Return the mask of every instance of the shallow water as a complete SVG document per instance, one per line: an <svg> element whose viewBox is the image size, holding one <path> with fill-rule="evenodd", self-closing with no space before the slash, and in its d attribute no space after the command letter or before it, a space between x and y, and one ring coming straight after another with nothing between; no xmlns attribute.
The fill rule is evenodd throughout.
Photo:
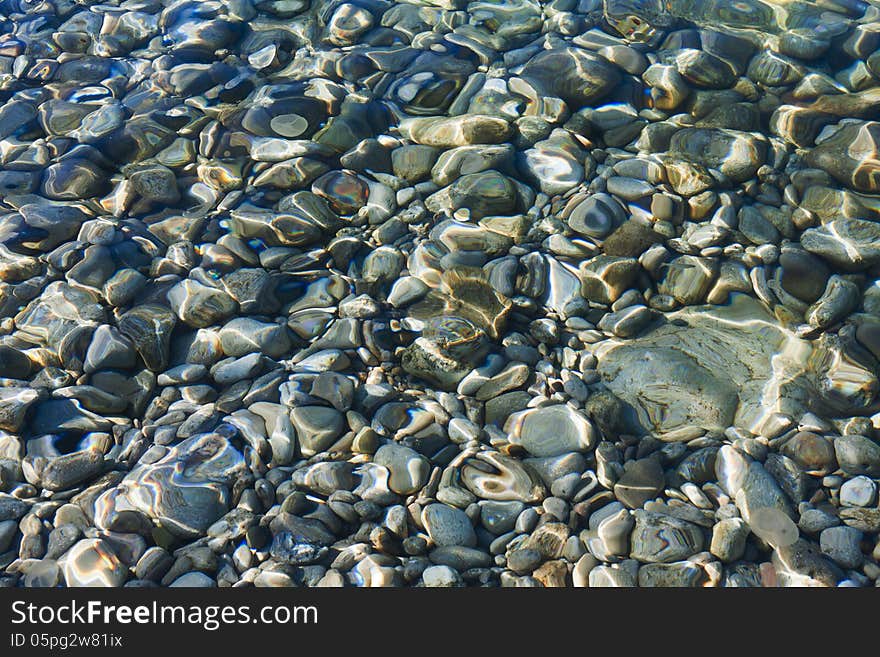
<svg viewBox="0 0 880 657"><path fill-rule="evenodd" d="M880 571L879 442L880 268L880 3L876 0L570 0L140 1L0 0L0 581L9 586L234 586L874 586Z"/></svg>

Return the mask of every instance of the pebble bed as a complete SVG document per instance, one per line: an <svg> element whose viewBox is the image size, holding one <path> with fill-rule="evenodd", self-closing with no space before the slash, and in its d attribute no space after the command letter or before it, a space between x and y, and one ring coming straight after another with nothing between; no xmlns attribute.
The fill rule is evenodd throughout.
<svg viewBox="0 0 880 657"><path fill-rule="evenodd" d="M880 581L880 367L880 0L106 0L0 0L0 586L274 587L656 587L876 587Z"/></svg>

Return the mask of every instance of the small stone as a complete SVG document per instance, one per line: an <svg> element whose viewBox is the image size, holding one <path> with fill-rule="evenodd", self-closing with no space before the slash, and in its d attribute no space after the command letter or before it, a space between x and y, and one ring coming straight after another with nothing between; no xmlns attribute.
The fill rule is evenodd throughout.
<svg viewBox="0 0 880 657"><path fill-rule="evenodd" d="M135 365L137 354L131 341L119 332L117 328L104 324L95 330L88 348L84 365L84 371L89 373L103 369L128 369Z"/></svg>
<svg viewBox="0 0 880 657"><path fill-rule="evenodd" d="M85 433L95 431L109 430L112 424L111 420L86 409L77 399L51 399L39 403L34 410L32 419L28 427L29 431L36 435L52 433L67 430Z"/></svg>
<svg viewBox="0 0 880 657"><path fill-rule="evenodd" d="M833 441L811 431L800 431L782 446L781 452L803 467L809 474L824 475L829 473L837 468L837 464Z"/></svg>
<svg viewBox="0 0 880 657"><path fill-rule="evenodd" d="M17 520L26 514L30 505L23 501L6 493L0 493L0 522L8 520Z"/></svg>
<svg viewBox="0 0 880 657"><path fill-rule="evenodd" d="M840 520L837 516L820 509L806 509L801 512L798 524L799 529L806 534L817 535L824 529L841 524Z"/></svg>
<svg viewBox="0 0 880 657"><path fill-rule="evenodd" d="M698 526L686 521L670 516L638 509L634 513L636 523L631 539L632 546L630 556L640 561L652 563L668 563L689 557L702 549L704 540L702 532Z"/></svg>
<svg viewBox="0 0 880 657"><path fill-rule="evenodd" d="M880 509L876 508L867 508L845 507L840 510L839 515L841 521L848 526L855 528L867 533L876 533L880 532Z"/></svg>
<svg viewBox="0 0 880 657"><path fill-rule="evenodd" d="M858 286L854 283L837 275L832 275L828 280L826 288L821 297L807 310L806 317L809 324L817 328L827 328L845 319L859 304L861 300L861 292Z"/></svg>
<svg viewBox="0 0 880 657"><path fill-rule="evenodd" d="M528 61L523 68L520 75L533 86L539 96L554 96L562 99L573 109L589 105L605 96L620 80L619 70L604 58L583 49L570 47L556 49L542 50Z"/></svg>
<svg viewBox="0 0 880 657"><path fill-rule="evenodd" d="M422 577L425 587L432 588L450 588L464 585L463 584L461 577L457 571L445 565L430 566L423 571Z"/></svg>
<svg viewBox="0 0 880 657"><path fill-rule="evenodd" d="M419 300L425 296L429 289L427 285L418 278L411 276L405 276L396 280L392 286L387 298L387 302L391 305L396 308L404 307Z"/></svg>
<svg viewBox="0 0 880 657"><path fill-rule="evenodd" d="M0 345L0 372L3 372L5 377L16 379L27 379L30 375L33 369L31 360L25 354L18 350L4 345Z"/></svg>
<svg viewBox="0 0 880 657"><path fill-rule="evenodd" d="M665 275L658 284L658 291L662 294L668 294L682 304L687 305L698 304L703 302L718 273L718 266L715 260L693 256L684 255L676 258L668 263Z"/></svg>
<svg viewBox="0 0 880 657"><path fill-rule="evenodd" d="M421 489L427 481L430 471L430 464L426 458L414 450L399 444L389 443L380 447L374 455L373 462L386 468L390 471L389 486L395 493L403 495L410 495Z"/></svg>
<svg viewBox="0 0 880 657"><path fill-rule="evenodd" d="M414 144L401 146L392 151L391 156L392 165L395 175L411 183L423 180L429 177L438 157L438 150L431 146ZM450 180L444 184L449 184Z"/></svg>
<svg viewBox="0 0 880 657"><path fill-rule="evenodd" d="M299 487L321 495L330 495L337 491L344 491L353 489L356 484L352 464L343 462L325 462L314 464L306 468L296 470L290 480Z"/></svg>
<svg viewBox="0 0 880 657"><path fill-rule="evenodd" d="M95 164L87 159L72 158L48 166L43 173L42 192L45 198L56 200L76 200L99 196L107 191L109 184L109 176Z"/></svg>
<svg viewBox="0 0 880 657"><path fill-rule="evenodd" d="M534 549L521 549L512 550L507 556L507 567L514 572L521 575L530 573L542 563L543 557L539 551Z"/></svg>
<svg viewBox="0 0 880 657"><path fill-rule="evenodd" d="M672 563L653 563L640 566L638 574L638 586L643 587L673 587L677 588L698 587L703 577L703 571L697 564L687 561L680 561Z"/></svg>
<svg viewBox="0 0 880 657"><path fill-rule="evenodd" d="M820 535L820 545L822 553L829 557L839 565L845 568L858 568L862 563L864 559L860 546L862 538L862 532L852 527L844 526L826 528Z"/></svg>
<svg viewBox="0 0 880 657"><path fill-rule="evenodd" d="M442 148L450 148L475 144L495 144L504 142L510 134L510 124L502 118L473 114L465 114L453 117L431 118L414 118L404 120L399 127L401 134L418 144Z"/></svg>
<svg viewBox="0 0 880 657"><path fill-rule="evenodd" d="M600 565L592 569L589 574L588 581L589 587L593 588L616 587L634 587L638 586L636 574L622 568L613 568L609 566Z"/></svg>
<svg viewBox="0 0 880 657"><path fill-rule="evenodd" d="M614 176L607 181L607 191L614 196L621 198L627 201L637 201L653 194L654 188L650 183L633 178L618 176Z"/></svg>
<svg viewBox="0 0 880 657"><path fill-rule="evenodd" d="M422 521L432 540L438 547L453 546L459 546L472 547L476 546L477 540L469 517L461 510L448 505L435 503L425 507L422 512Z"/></svg>
<svg viewBox="0 0 880 657"><path fill-rule="evenodd" d="M619 203L610 196L603 193L597 193L585 198L574 196L566 207L566 212L571 208L567 221L570 228L578 233L597 239L602 239L612 233L616 225L625 221L626 217L624 212Z"/></svg>
<svg viewBox="0 0 880 657"><path fill-rule="evenodd" d="M503 429L509 434L509 439L513 444L521 446L533 456L554 456L575 451L586 451L593 448L597 440L596 432L591 422L577 411L566 405L555 405L536 409L530 409L509 415Z"/></svg>
<svg viewBox="0 0 880 657"><path fill-rule="evenodd" d="M798 528L788 515L778 509L770 507L763 507L752 510L749 516L749 526L754 534L776 548L790 545L798 539L799 535Z"/></svg>
<svg viewBox="0 0 880 657"><path fill-rule="evenodd" d="M549 195L564 194L584 179L585 171L583 163L586 159L581 148L565 130L557 129L552 132L549 139L539 141L531 148L524 151L518 158L520 168L527 179L535 183L540 190Z"/></svg>
<svg viewBox="0 0 880 657"><path fill-rule="evenodd" d="M806 229L801 236L801 244L807 251L823 258L832 264L846 271L862 271L880 262L880 226L877 222L847 217L833 219L819 227Z"/></svg>
<svg viewBox="0 0 880 657"><path fill-rule="evenodd" d="M169 584L168 587L181 588L214 588L218 585L211 577L204 573L200 572L190 572L182 575Z"/></svg>
<svg viewBox="0 0 880 657"><path fill-rule="evenodd" d="M828 267L821 259L804 250L783 247L779 260L781 271L780 283L785 290L799 299L811 303L817 301L825 290L829 275Z"/></svg>
<svg viewBox="0 0 880 657"><path fill-rule="evenodd" d="M517 518L524 508L524 504L519 501L484 501L479 501L480 507L480 520L483 527L494 535L499 536L514 529Z"/></svg>
<svg viewBox="0 0 880 657"><path fill-rule="evenodd" d="M106 540L94 539L81 539L60 559L66 585L70 587L119 587L126 581L128 573L127 569Z"/></svg>
<svg viewBox="0 0 880 657"><path fill-rule="evenodd" d="M842 122L834 134L807 152L806 160L809 165L825 170L839 182L857 191L873 194L880 193L880 182L877 175L877 157L880 152L880 123L870 121L866 122ZM859 144L858 149L851 149L852 144Z"/></svg>
<svg viewBox="0 0 880 657"><path fill-rule="evenodd" d="M29 409L40 397L39 393L35 390L26 388L7 387L9 388L0 388L0 429L15 433L19 432L23 426Z"/></svg>
<svg viewBox="0 0 880 657"><path fill-rule="evenodd" d="M861 475L853 478L843 483L840 489L840 501L842 506L859 507L870 507L875 503L877 496L877 485L873 480L865 476Z"/></svg>
<svg viewBox="0 0 880 657"><path fill-rule="evenodd" d="M104 463L104 457L99 451L91 449L72 453L51 459L41 473L41 485L48 490L57 491L65 490L83 482L91 479L102 471Z"/></svg>
<svg viewBox="0 0 880 657"><path fill-rule="evenodd" d="M312 456L327 449L341 436L345 426L344 418L340 412L334 409L320 406L301 406L291 410L290 417L303 455Z"/></svg>
<svg viewBox="0 0 880 657"><path fill-rule="evenodd" d="M565 560L560 559L547 561L533 571L533 577L546 588L562 588L570 586L569 570Z"/></svg>
<svg viewBox="0 0 880 657"><path fill-rule="evenodd" d="M800 538L793 544L778 548L773 552L772 562L780 584L787 587L798 586L817 586L834 587L843 576L838 567L826 559L815 544Z"/></svg>
<svg viewBox="0 0 880 657"><path fill-rule="evenodd" d="M630 338L636 336L650 324L654 316L653 311L645 306L641 305L633 305L616 312L606 314L596 326L601 330L622 338Z"/></svg>
<svg viewBox="0 0 880 657"><path fill-rule="evenodd" d="M724 518L714 525L711 539L710 552L724 563L729 563L739 560L745 552L747 539L750 532L748 525L741 518Z"/></svg>
<svg viewBox="0 0 880 657"><path fill-rule="evenodd" d="M510 144L487 145L476 146L462 146L442 152L431 170L431 178L437 185L445 186L450 184L463 175L473 174L492 169L498 170L502 169L513 159L514 149Z"/></svg>
<svg viewBox="0 0 880 657"><path fill-rule="evenodd" d="M665 486L665 479L663 470L658 459L654 458L646 458L633 461L629 461L624 464L624 472L614 486L614 494L617 499L630 509L636 509L641 507L648 501L658 496Z"/></svg>
<svg viewBox="0 0 880 657"><path fill-rule="evenodd" d="M630 257L638 257L643 253L653 244L662 241L662 237L646 222L635 219L628 219L607 237L604 243L605 254L609 256Z"/></svg>
<svg viewBox="0 0 880 657"><path fill-rule="evenodd" d="M9 548L18 533L19 524L14 520L5 520L0 523L0 554L5 553Z"/></svg>
<svg viewBox="0 0 880 657"><path fill-rule="evenodd" d="M224 352L229 356L239 357L249 353L258 352L274 358L280 358L288 352L291 344L289 333L285 325L264 322L251 318L239 317L228 322L219 330L219 339Z"/></svg>
<svg viewBox="0 0 880 657"><path fill-rule="evenodd" d="M873 477L880 476L880 445L863 436L855 435L846 435L834 439L834 448L837 460L842 470L849 475L867 475Z"/></svg>
<svg viewBox="0 0 880 657"><path fill-rule="evenodd" d="M176 175L171 169L158 165L149 165L132 173L129 178L133 189L144 198L158 204L168 205L175 204L180 198Z"/></svg>
<svg viewBox="0 0 880 657"><path fill-rule="evenodd" d="M432 563L440 565L446 565L461 573L473 568L489 568L493 563L491 555L479 549L459 545L449 546L437 547L430 552L428 556Z"/></svg>
<svg viewBox="0 0 880 657"><path fill-rule="evenodd" d="M197 328L203 328L217 323L235 313L239 306L224 290L209 287L191 279L186 279L169 290L167 297L171 308L184 323Z"/></svg>
<svg viewBox="0 0 880 657"><path fill-rule="evenodd" d="M447 187L425 199L425 207L432 212L443 212L450 215L463 208L467 209L473 219L480 219L489 216L510 214L516 207L516 189L512 180L494 169L483 172L463 175Z"/></svg>
<svg viewBox="0 0 880 657"><path fill-rule="evenodd" d="M585 542L589 551L602 561L614 561L629 554L631 535L635 522L631 513L618 502L612 502L589 516L589 531Z"/></svg>
<svg viewBox="0 0 880 657"><path fill-rule="evenodd" d="M778 483L759 461L749 463L740 488L733 493L737 507L743 517L751 526L754 519L758 523L757 519L752 518L753 513L761 513L760 529L757 524L751 528L757 533L763 529L768 533L761 537L769 541L774 538L781 540L796 529L791 521L792 513L788 500Z"/></svg>
<svg viewBox="0 0 880 657"><path fill-rule="evenodd" d="M556 559L561 557L566 543L570 535L570 530L567 525L559 522L546 522L535 529L528 538L522 545L522 549L534 549L540 552L545 559Z"/></svg>
<svg viewBox="0 0 880 657"><path fill-rule="evenodd" d="M743 182L754 176L758 169L765 161L767 154L767 140L752 133L723 129L695 128L686 128L674 133L670 143L670 152L691 160L710 169L716 169L735 182Z"/></svg>
<svg viewBox="0 0 880 657"><path fill-rule="evenodd" d="M160 372L167 368L170 346L171 333L176 323L176 316L168 309L160 305L149 304L134 308L121 316L117 325L121 333L130 339L146 365L151 371Z"/></svg>

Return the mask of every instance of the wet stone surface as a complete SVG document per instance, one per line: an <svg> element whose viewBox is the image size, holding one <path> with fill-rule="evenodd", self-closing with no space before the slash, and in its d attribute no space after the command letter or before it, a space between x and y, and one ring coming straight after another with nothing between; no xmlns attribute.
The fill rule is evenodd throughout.
<svg viewBox="0 0 880 657"><path fill-rule="evenodd" d="M880 39L880 1L624 0L462 2L411 0L0 2L0 586L341 587L585 586L670 587L876 586L880 578Z"/></svg>

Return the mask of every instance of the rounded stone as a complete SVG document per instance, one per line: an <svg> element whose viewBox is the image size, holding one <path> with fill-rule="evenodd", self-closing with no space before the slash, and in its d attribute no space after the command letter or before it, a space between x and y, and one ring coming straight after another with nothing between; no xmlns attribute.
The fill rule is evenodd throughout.
<svg viewBox="0 0 880 657"><path fill-rule="evenodd" d="M460 586L463 584L461 577L457 571L445 565L434 565L427 568L422 572L422 577L425 587L432 588L448 588Z"/></svg>
<svg viewBox="0 0 880 657"><path fill-rule="evenodd" d="M411 448L393 443L388 443L379 448L373 457L373 462L386 468L390 471L389 482L389 487L396 493L403 495L410 495L421 489L427 481L430 471L430 463L426 458Z"/></svg>
<svg viewBox="0 0 880 657"><path fill-rule="evenodd" d="M531 84L540 95L558 97L565 101L573 110L592 103L607 95L618 83L621 78L619 69L602 57L595 55L584 49L569 47L541 51L527 62L519 75Z"/></svg>
<svg viewBox="0 0 880 657"><path fill-rule="evenodd" d="M594 447L598 439L593 423L580 413L567 405L554 405L535 409L529 409L509 415L503 429L509 434L510 443L520 446L534 456L557 456L564 453L589 450Z"/></svg>
<svg viewBox="0 0 880 657"><path fill-rule="evenodd" d="M829 557L839 565L845 568L858 568L864 560L860 545L862 538L862 532L852 527L844 526L825 528L820 535L820 546L822 553Z"/></svg>
<svg viewBox="0 0 880 657"><path fill-rule="evenodd" d="M861 507L869 507L873 505L877 498L877 485L871 478L861 475L853 478L843 483L840 489L840 502L842 506Z"/></svg>
<svg viewBox="0 0 880 657"><path fill-rule="evenodd" d="M435 545L439 547L455 546L474 547L477 543L477 538L469 517L461 510L445 504L434 503L427 506L423 509L421 519L424 526Z"/></svg>
<svg viewBox="0 0 880 657"><path fill-rule="evenodd" d="M724 563L729 563L739 560L745 552L747 539L750 532L748 525L740 518L726 518L721 520L713 526L710 548L710 552Z"/></svg>
<svg viewBox="0 0 880 657"><path fill-rule="evenodd" d="M336 409L320 406L301 406L290 410L290 416L291 422L296 431L297 441L303 455L310 456L323 451L330 447L341 435L345 426L344 416Z"/></svg>
<svg viewBox="0 0 880 657"><path fill-rule="evenodd" d="M61 561L65 582L68 587L119 587L127 580L128 573L126 568L108 542L102 539L81 539L62 557Z"/></svg>

